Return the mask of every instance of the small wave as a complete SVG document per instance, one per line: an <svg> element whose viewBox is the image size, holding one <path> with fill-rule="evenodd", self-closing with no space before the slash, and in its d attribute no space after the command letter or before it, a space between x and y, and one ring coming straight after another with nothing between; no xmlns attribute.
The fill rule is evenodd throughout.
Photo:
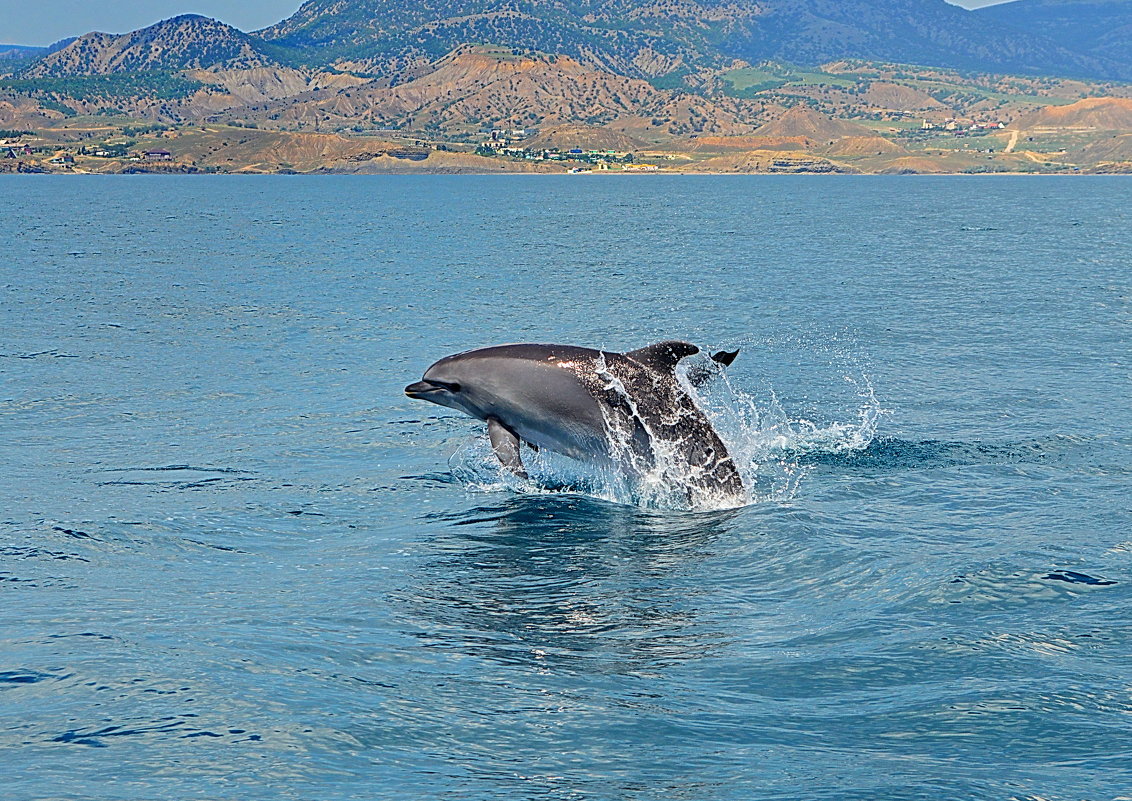
<svg viewBox="0 0 1132 801"><path fill-rule="evenodd" d="M22 559L48 559L62 561L74 560L84 562L90 562L86 558L77 554L50 550L31 546L9 545L11 546L0 546L0 556L4 556Z"/></svg>
<svg viewBox="0 0 1132 801"><path fill-rule="evenodd" d="M234 474L246 474L252 471L226 467L208 467L194 466L187 464L175 464L166 466L144 467L133 467L101 468L98 472L168 472L177 471Z"/></svg>
<svg viewBox="0 0 1132 801"><path fill-rule="evenodd" d="M1059 570L1042 577L1046 580L1054 580L1077 584L1082 584L1092 586L1108 586L1116 584L1115 581L1100 578L1074 571L1068 570Z"/></svg>
<svg viewBox="0 0 1132 801"><path fill-rule="evenodd" d="M17 669L19 670L0 671L0 684L32 684L50 680L60 680L68 678L73 674L62 674L46 673L29 669Z"/></svg>
<svg viewBox="0 0 1132 801"><path fill-rule="evenodd" d="M1114 580L1066 569L1052 571L1022 571L990 566L982 569L958 575L942 586L933 595L932 600L937 603L987 605L1030 603L1040 601L1062 601L1076 597L1081 593L1111 587L1118 583Z"/></svg>
<svg viewBox="0 0 1132 801"><path fill-rule="evenodd" d="M44 351L28 353L0 353L0 358L14 358L28 360L37 359L41 357L54 358L79 358L78 356L61 352L56 350Z"/></svg>
<svg viewBox="0 0 1132 801"><path fill-rule="evenodd" d="M807 466L862 471L933 469L984 464L1037 463L1062 459L1081 445L1081 439L1060 435L1014 442L992 443L933 440L915 441L889 437L877 437L862 448L845 451L828 450L805 450L798 453L800 463Z"/></svg>
<svg viewBox="0 0 1132 801"><path fill-rule="evenodd" d="M98 538L86 532L76 529L70 529L58 526L54 526L51 530L56 531L77 539L85 539L98 540Z"/></svg>
<svg viewBox="0 0 1132 801"><path fill-rule="evenodd" d="M262 740L262 736L245 728L220 725L211 728L201 725L202 721L197 713L187 712L155 719L73 728L48 738L48 742L93 747L108 747L112 742L127 738L140 737L144 739L194 739L198 738L223 739L230 743ZM168 691L158 691L163 695Z"/></svg>

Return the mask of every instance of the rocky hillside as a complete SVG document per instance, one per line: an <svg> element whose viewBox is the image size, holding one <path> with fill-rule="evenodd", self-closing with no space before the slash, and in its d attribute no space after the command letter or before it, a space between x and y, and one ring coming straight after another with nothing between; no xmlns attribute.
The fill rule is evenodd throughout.
<svg viewBox="0 0 1132 801"><path fill-rule="evenodd" d="M565 56L589 70L648 80L658 87L701 90L709 76L739 60L751 65L773 60L808 66L848 59L927 65L965 70L1132 80L1132 39L1128 29L1132 6L1127 0L1021 0L975 13L939 0L412 0L307 0L291 17L252 35L199 15L183 15L126 35L91 33L18 69L25 78L53 78L204 69L243 69L286 66L320 70L328 67L401 85L420 77L439 57L467 45L493 45L526 56ZM893 108L929 107L928 99L906 95L890 97ZM29 52L8 48L22 63Z"/></svg>
<svg viewBox="0 0 1132 801"><path fill-rule="evenodd" d="M48 54L23 71L22 78L39 78L105 75L124 73L165 72L204 68L245 69L276 65L275 61L264 52L266 48L261 41L219 21L196 15L184 15L126 34L88 33L60 49Z"/></svg>
<svg viewBox="0 0 1132 801"><path fill-rule="evenodd" d="M188 150L194 168L315 170L322 161L350 171L374 168L360 153L282 153L273 143L301 141L284 133L390 140L483 158L513 158L524 144L536 151L664 149L692 161L728 156L717 168L825 169L811 155L866 171L923 171L927 162L946 172L1057 168L1065 163L1035 153L1083 152L1092 141L1132 129L1132 84L1036 74L1055 63L1068 75L1119 73L1117 61L1075 53L1041 30L1005 29L941 0L474 0L309 0L290 18L253 36L204 17L188 14L123 36L93 32L31 62L15 58L0 76L0 128L25 131L56 130L87 138L102 137L112 118L122 131L159 125L176 131L209 126L240 131L223 156ZM977 64L993 65L997 71L973 72L957 68ZM398 170L413 157L385 155ZM945 63L948 68L908 65L910 61ZM1053 0L1018 0L1052 6Z"/></svg>
<svg viewBox="0 0 1132 801"><path fill-rule="evenodd" d="M595 70L567 57L513 55L511 51L485 47L462 47L435 62L420 76L395 85L379 80L333 93L312 94L282 104L250 109L244 119L261 123L329 130L352 124L381 129L404 128L446 133L473 132L486 126L519 129L580 122L595 126L620 123L620 131L633 135L658 130L667 135L696 132L725 133L747 132L753 127L739 121L752 116L748 108L758 104L724 98L712 99L660 90L643 80Z"/></svg>
<svg viewBox="0 0 1132 801"><path fill-rule="evenodd" d="M753 20L754 24L727 37L720 46L729 54L753 63L769 58L804 64L821 63L847 57L863 59L988 71L1132 78L1132 64L1113 62L1086 52L1075 51L1054 37L1007 27L940 0L768 0L760 5L765 11Z"/></svg>
<svg viewBox="0 0 1132 801"><path fill-rule="evenodd" d="M771 137L803 137L815 142L839 139L845 137L866 137L872 134L870 130L854 123L833 119L807 106L800 105L788 110L780 117L762 126L755 131L756 136Z"/></svg>
<svg viewBox="0 0 1132 801"><path fill-rule="evenodd" d="M609 150L623 152L630 152L640 150L649 146L644 141L604 128L573 124L546 127L536 135L521 143L523 147L533 150L553 149L565 152L575 148Z"/></svg>
<svg viewBox="0 0 1132 801"><path fill-rule="evenodd" d="M1132 79L1132 59L1080 49L1062 39L1057 28L1028 30L1000 23L993 16L979 16L939 0L563 0L314 0L307 0L292 17L258 33L267 40L294 48L311 61L400 76L464 43L484 43L569 56L587 66L635 77L676 79L741 58L752 64L771 59L809 65L850 58L983 70Z"/></svg>
<svg viewBox="0 0 1132 801"><path fill-rule="evenodd" d="M1119 162L1132 163L1132 134L1126 133L1110 136L1091 143L1086 146L1077 154L1082 161L1089 162Z"/></svg>
<svg viewBox="0 0 1132 801"><path fill-rule="evenodd" d="M977 18L999 26L1055 40L1062 46L1080 53L1089 53L1113 63L1132 64L1132 3L1127 0L1016 0L1011 2L985 8L976 12Z"/></svg>
<svg viewBox="0 0 1132 801"><path fill-rule="evenodd" d="M1088 98L1069 105L1051 106L1021 117L1012 124L1011 128L1019 130L1042 129L1085 129L1105 131L1132 131L1132 99L1105 97L1103 98Z"/></svg>
<svg viewBox="0 0 1132 801"><path fill-rule="evenodd" d="M704 38L720 20L740 18L757 12L755 5L745 8L719 0L429 0L307 0L292 17L257 33L267 40L303 51L308 57L381 74L401 75L465 43L488 43L530 51L566 55L587 66L636 77L665 75L685 66L719 63L722 56Z"/></svg>

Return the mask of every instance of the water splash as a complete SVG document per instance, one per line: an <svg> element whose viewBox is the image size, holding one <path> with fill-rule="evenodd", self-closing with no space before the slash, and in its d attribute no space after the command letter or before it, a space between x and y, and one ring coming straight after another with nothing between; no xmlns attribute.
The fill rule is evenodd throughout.
<svg viewBox="0 0 1132 801"><path fill-rule="evenodd" d="M730 450L747 489L749 503L784 502L795 497L809 468L806 459L811 454L846 454L866 449L872 442L884 411L867 374L857 367L842 373L841 378L852 389L855 407L855 420L822 422L789 413L773 387L765 382L761 390L741 386L729 372L715 369L710 381L695 380L714 367L697 355L681 364L678 375L686 390L705 413Z"/></svg>
<svg viewBox="0 0 1132 801"><path fill-rule="evenodd" d="M607 427L615 466L587 464L544 450L522 449L529 479L518 478L501 467L484 433L463 444L448 462L455 478L471 490L489 492L508 490L525 494L577 494L616 503L663 510L710 511L762 503L787 502L798 494L815 454L840 455L865 450L874 439L883 410L867 374L859 368L842 369L838 378L852 391L854 407L851 420L820 422L811 415L790 415L769 383L752 389L702 354L682 360L676 376L700 412L705 414L727 447L742 478L746 493L741 497L704 490L705 468L691 465L677 454L678 444L653 438L653 458L646 460L633 445L634 432L617 414L607 413ZM618 377L600 362L596 368L606 390L617 394L631 413L637 411L632 397Z"/></svg>

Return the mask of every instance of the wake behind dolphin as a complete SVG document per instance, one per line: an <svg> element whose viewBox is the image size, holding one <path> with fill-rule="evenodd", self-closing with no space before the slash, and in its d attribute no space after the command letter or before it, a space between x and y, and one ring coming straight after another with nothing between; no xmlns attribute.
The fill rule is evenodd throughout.
<svg viewBox="0 0 1132 801"><path fill-rule="evenodd" d="M406 395L459 410L486 422L492 449L502 466L521 478L528 478L519 447L524 443L537 451L540 447L606 469L617 470L633 481L665 484L670 493L682 495L690 508L737 506L746 503L749 495L728 448L675 373L683 358L699 353L699 347L686 342L666 341L623 354L567 345L519 344L483 348L445 357L427 369L422 380L406 387ZM712 356L712 368L730 364L738 352L720 352ZM694 383L710 379L710 369L700 365L688 378Z"/></svg>

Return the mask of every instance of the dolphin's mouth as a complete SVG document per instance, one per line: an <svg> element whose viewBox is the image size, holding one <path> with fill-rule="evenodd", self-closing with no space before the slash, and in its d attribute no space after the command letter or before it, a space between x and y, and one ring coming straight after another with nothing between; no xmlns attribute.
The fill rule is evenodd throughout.
<svg viewBox="0 0 1132 801"><path fill-rule="evenodd" d="M429 379L425 379L414 383L405 388L405 394L413 398L420 398L428 400L435 400L431 397L434 393L443 392L451 394L459 392L461 388L459 384L451 382Z"/></svg>
<svg viewBox="0 0 1132 801"><path fill-rule="evenodd" d="M443 388L425 381L419 381L407 386L404 391L408 397L416 399L427 399L429 393L435 393Z"/></svg>

